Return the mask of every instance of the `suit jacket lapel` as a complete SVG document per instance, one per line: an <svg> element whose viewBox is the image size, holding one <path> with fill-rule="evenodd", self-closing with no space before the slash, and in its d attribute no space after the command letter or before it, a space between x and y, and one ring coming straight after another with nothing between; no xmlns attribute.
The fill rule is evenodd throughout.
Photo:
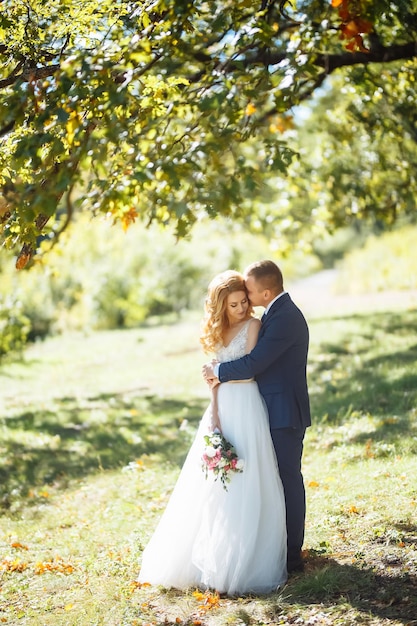
<svg viewBox="0 0 417 626"><path fill-rule="evenodd" d="M290 297L288 293L285 293L274 303L270 309L267 314L264 313L261 318L261 326L259 335L262 336L264 333L266 327L273 316L279 309L286 300L287 302Z"/></svg>
<svg viewBox="0 0 417 626"><path fill-rule="evenodd" d="M261 319L262 322L266 321L269 317L281 307L284 303L290 299L289 293L286 292L280 297L275 301L270 310L269 310L267 315L264 314Z"/></svg>

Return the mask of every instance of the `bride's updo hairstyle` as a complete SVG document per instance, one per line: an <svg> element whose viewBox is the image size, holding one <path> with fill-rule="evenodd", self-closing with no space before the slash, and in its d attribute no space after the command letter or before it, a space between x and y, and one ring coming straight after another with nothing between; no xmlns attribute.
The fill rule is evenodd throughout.
<svg viewBox="0 0 417 626"><path fill-rule="evenodd" d="M232 270L228 270L214 277L210 283L205 301L205 313L202 322L202 333L200 339L202 345L205 352L209 353L214 352L223 345L223 335L224 331L229 325L227 314L227 298L229 294L240 291L247 293L244 282L243 275L236 271ZM253 309L249 302L248 317L253 314Z"/></svg>

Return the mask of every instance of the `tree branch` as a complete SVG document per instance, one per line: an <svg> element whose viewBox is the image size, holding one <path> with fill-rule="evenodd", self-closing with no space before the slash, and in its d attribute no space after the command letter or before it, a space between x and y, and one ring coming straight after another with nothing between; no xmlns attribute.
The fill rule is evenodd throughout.
<svg viewBox="0 0 417 626"><path fill-rule="evenodd" d="M417 57L417 41L412 41L405 44L394 45L387 47L381 46L368 52L348 52L335 55L319 55L315 61L315 65L324 68L329 75L335 70L342 67L373 63L385 63L400 60L411 59Z"/></svg>
<svg viewBox="0 0 417 626"><path fill-rule="evenodd" d="M52 65L38 68L34 67L26 68L19 74L15 74L13 71L6 79L0 80L0 89L7 87L17 82L18 80L27 81L31 79L34 80L42 79L53 74L61 68L59 64Z"/></svg>
<svg viewBox="0 0 417 626"><path fill-rule="evenodd" d="M375 46L368 52L345 52L338 54L318 55L314 61L314 65L323 69L326 74L330 74L337 69L342 67L373 63L384 63L415 58L417 57L417 41L412 41L407 43L389 46ZM253 54L248 54L245 58L235 62L231 59L217 63L216 68L226 73L230 73L243 67L247 69L256 65L277 65L288 58L287 51L268 49L263 48L258 50ZM213 59L209 54L200 53L198 57L194 55L195 59L204 64L213 63ZM203 69L188 77L191 83L198 82L204 74ZM248 45L247 50L253 50L253 46Z"/></svg>
<svg viewBox="0 0 417 626"><path fill-rule="evenodd" d="M14 119L9 122L2 128L0 130L0 138L4 136L9 133L13 129L16 122Z"/></svg>

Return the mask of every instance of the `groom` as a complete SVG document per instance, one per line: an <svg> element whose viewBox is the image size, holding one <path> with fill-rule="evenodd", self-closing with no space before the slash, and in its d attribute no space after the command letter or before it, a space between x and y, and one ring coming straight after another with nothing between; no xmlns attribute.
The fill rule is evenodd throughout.
<svg viewBox="0 0 417 626"><path fill-rule="evenodd" d="M268 260L252 263L244 272L246 286L251 305L265 307L257 345L249 354L235 361L213 365L207 364L203 366L203 374L206 380L217 379L221 382L255 377L268 409L271 433L285 495L287 528L287 573L302 571L304 567L301 550L304 539L305 515L305 492L301 466L305 429L311 424L309 400L306 373L309 338L308 326L302 313L284 290L282 273L276 264Z"/></svg>

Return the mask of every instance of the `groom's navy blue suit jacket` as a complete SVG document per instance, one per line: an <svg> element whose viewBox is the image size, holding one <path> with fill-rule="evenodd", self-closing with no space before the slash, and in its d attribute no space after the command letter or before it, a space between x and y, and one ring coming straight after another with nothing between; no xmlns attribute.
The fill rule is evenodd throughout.
<svg viewBox="0 0 417 626"><path fill-rule="evenodd" d="M310 425L311 421L306 371L309 340L309 330L303 314L291 299L288 293L284 293L272 306L263 320L256 346L249 354L237 360L221 364L219 368L219 382L227 382L231 380L240 380L255 377L268 409L271 429L291 427L292 428L303 429Z"/></svg>

